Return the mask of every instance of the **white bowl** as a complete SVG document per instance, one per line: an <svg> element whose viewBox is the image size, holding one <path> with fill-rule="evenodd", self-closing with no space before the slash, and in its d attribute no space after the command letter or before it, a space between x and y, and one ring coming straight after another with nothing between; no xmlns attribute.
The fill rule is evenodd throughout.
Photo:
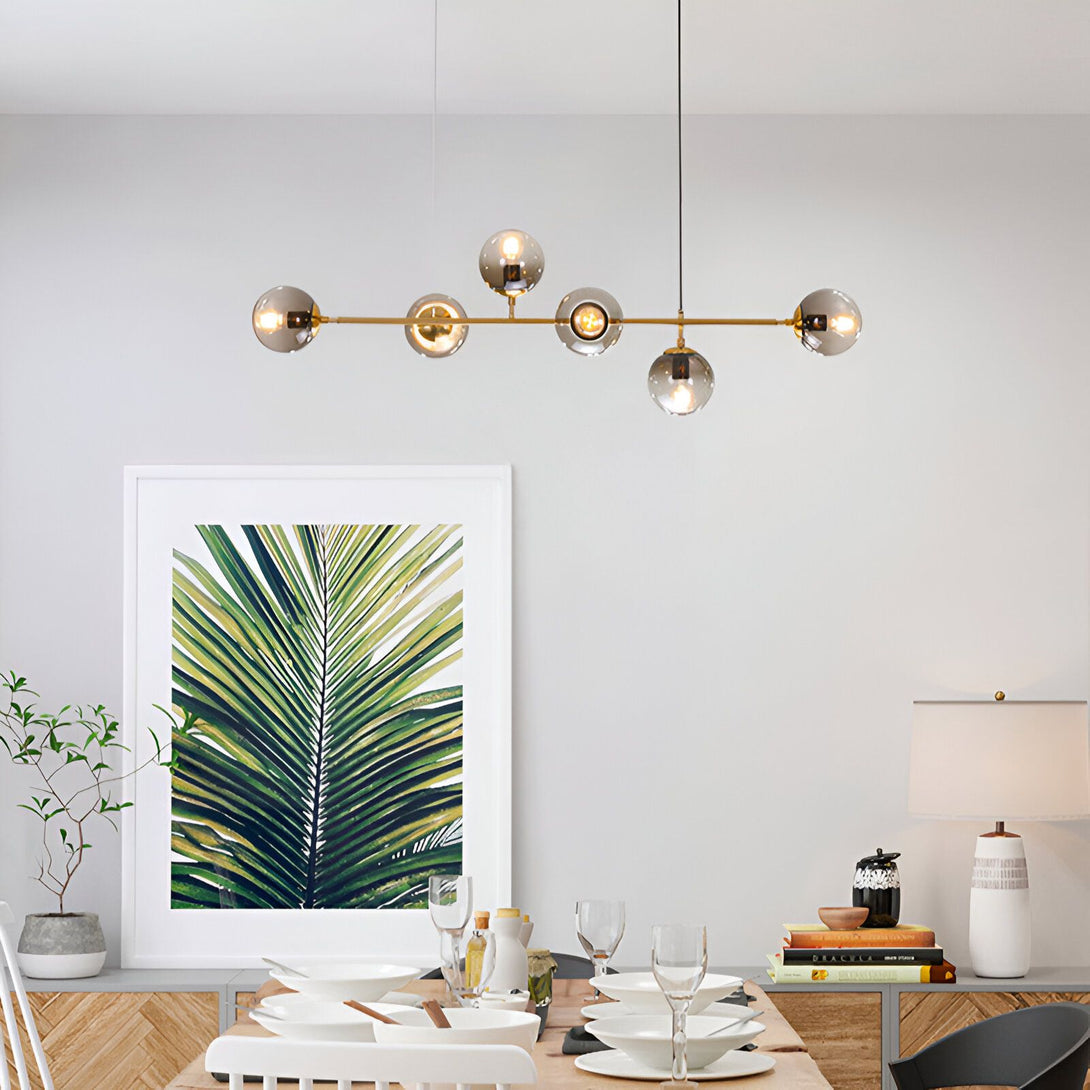
<svg viewBox="0 0 1090 1090"><path fill-rule="evenodd" d="M354 1041L374 1042L373 1019L338 1002L321 1000L299 994L284 994L267 998L260 1005L249 1012L254 1021L274 1034L287 1038L302 1040ZM405 1008L393 1005L375 1003L372 1009L392 1017Z"/></svg>
<svg viewBox="0 0 1090 1090"><path fill-rule="evenodd" d="M604 1043L627 1054L640 1063L659 1069L670 1069L672 1062L672 1021L670 1015L651 1014L598 1019L588 1024L585 1028ZM759 1022L750 1021L711 1036L714 1031L723 1029L727 1019L697 1015L687 1018L687 1041L686 1054L689 1067L698 1071L728 1052L749 1043L766 1028Z"/></svg>
<svg viewBox="0 0 1090 1090"><path fill-rule="evenodd" d="M744 1004L729 1002L715 1002L702 1009L700 1013L704 1016L715 1016L725 1020L747 1021L758 1016L760 1012ZM583 1007L580 1012L583 1017L589 1020L601 1018L618 1017L640 1014L648 1012L628 1007L626 1004L614 1001L594 1003Z"/></svg>
<svg viewBox="0 0 1090 1090"><path fill-rule="evenodd" d="M452 1008L443 1010L451 1025L451 1029L440 1029L433 1024L425 1011L413 1009L405 1009L390 1013L400 1024L374 1023L375 1040L380 1043L415 1045L434 1044L513 1044L523 1048L528 1052L532 1051L541 1023L536 1013L470 1008Z"/></svg>
<svg viewBox="0 0 1090 1090"><path fill-rule="evenodd" d="M516 991L508 993L495 993L485 992L473 999L469 1005L484 1010L526 1011L531 996L528 991Z"/></svg>
<svg viewBox="0 0 1090 1090"><path fill-rule="evenodd" d="M303 978L276 970L270 970L270 976L298 993L325 1000L342 1001L350 999L364 1003L369 1003L419 977L424 970L403 965L340 961L289 963L307 975Z"/></svg>
<svg viewBox="0 0 1090 1090"><path fill-rule="evenodd" d="M609 974L596 978L588 982L608 997L625 1003L632 1009L647 1013L667 1012L671 1009L652 973L648 972ZM712 1003L735 991L742 983L741 978L717 974L706 974L690 1006L690 1013L697 1013Z"/></svg>

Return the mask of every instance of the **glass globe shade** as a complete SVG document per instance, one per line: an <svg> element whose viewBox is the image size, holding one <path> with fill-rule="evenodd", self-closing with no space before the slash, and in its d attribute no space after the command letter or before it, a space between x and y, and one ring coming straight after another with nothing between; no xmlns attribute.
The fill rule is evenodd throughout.
<svg viewBox="0 0 1090 1090"><path fill-rule="evenodd" d="M842 353L854 345L862 330L862 316L857 304L848 296L839 290L826 288L815 291L806 296L798 306L795 317L795 328L804 346L809 350L828 356Z"/></svg>
<svg viewBox="0 0 1090 1090"><path fill-rule="evenodd" d="M557 334L562 343L572 351L585 356L598 356L617 343L622 331L623 314L620 305L612 295L604 290L587 287L568 293L560 302L555 317Z"/></svg>
<svg viewBox="0 0 1090 1090"><path fill-rule="evenodd" d="M540 280L544 270L544 256L540 245L531 235L516 229L508 229L497 233L489 238L482 247L479 258L480 273L486 284L494 291L509 297L516 297L530 291Z"/></svg>
<svg viewBox="0 0 1090 1090"><path fill-rule="evenodd" d="M654 361L648 373L648 388L651 396L658 406L671 415L686 416L698 411L708 402L714 389L714 374L710 365L701 354L688 348L667 350Z"/></svg>
<svg viewBox="0 0 1090 1090"><path fill-rule="evenodd" d="M289 286L278 286L263 294L254 306L252 317L253 330L260 342L271 350L286 353L297 351L311 342L319 327L320 312L312 297L300 289Z"/></svg>
<svg viewBox="0 0 1090 1090"><path fill-rule="evenodd" d="M428 319L427 325L405 325L405 336L411 347L420 354L432 358L440 358L450 356L460 348L468 336L469 326L464 324L456 324L454 320L465 317L465 311L457 301L445 294L433 293L417 299L408 310L405 318L413 320Z"/></svg>

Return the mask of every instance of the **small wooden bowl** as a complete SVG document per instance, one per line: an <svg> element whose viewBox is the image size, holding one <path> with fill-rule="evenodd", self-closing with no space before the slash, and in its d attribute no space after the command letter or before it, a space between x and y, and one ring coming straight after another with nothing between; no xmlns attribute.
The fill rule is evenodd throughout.
<svg viewBox="0 0 1090 1090"><path fill-rule="evenodd" d="M860 927L869 914L869 907L818 907L818 915L822 922L831 930L851 930Z"/></svg>

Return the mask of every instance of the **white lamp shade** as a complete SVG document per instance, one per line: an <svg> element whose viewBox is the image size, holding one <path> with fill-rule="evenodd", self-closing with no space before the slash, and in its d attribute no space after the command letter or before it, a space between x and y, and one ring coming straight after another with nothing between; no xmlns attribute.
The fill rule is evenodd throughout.
<svg viewBox="0 0 1090 1090"><path fill-rule="evenodd" d="M914 701L910 757L908 809L913 815L929 817L994 821L1077 819L1090 816L1090 743L1086 702L994 701Z"/></svg>

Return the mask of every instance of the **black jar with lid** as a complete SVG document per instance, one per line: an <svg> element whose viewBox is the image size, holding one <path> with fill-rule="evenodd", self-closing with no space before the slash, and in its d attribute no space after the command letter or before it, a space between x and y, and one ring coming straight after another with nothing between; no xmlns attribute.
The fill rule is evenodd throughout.
<svg viewBox="0 0 1090 1090"><path fill-rule="evenodd" d="M858 861L853 882L852 906L869 908L869 914L861 927L894 927L898 924L900 909L900 885L898 869L894 861L901 853L884 853L880 847L875 854Z"/></svg>

